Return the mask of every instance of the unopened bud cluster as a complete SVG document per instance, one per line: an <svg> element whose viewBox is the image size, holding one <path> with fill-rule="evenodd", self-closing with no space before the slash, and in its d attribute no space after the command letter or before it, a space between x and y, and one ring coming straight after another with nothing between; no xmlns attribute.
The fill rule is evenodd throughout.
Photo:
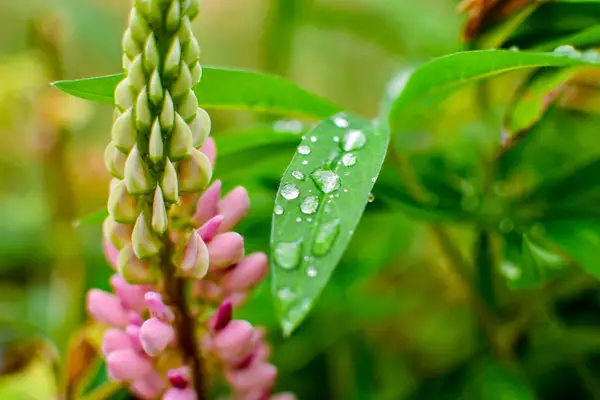
<svg viewBox="0 0 600 400"><path fill-rule="evenodd" d="M105 150L105 164L114 178L111 184L108 208L110 216L105 223L105 233L112 244L120 250L119 271L129 283L153 283L157 277L155 264L160 253L169 224L168 210L182 195L202 191L211 180L212 168L209 160L199 149L210 134L211 121L207 113L199 107L197 98L193 90L201 78L200 53L199 45L191 30L191 21L198 12L197 0L136 0L123 39L125 77L117 86L114 97L116 108L110 143ZM179 252L181 260L174 260L181 276L201 279L208 269L208 253L193 233Z"/></svg>

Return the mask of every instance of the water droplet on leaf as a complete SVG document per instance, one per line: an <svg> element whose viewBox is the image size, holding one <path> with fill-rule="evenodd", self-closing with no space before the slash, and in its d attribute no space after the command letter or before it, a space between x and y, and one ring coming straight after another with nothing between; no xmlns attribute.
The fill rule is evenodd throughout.
<svg viewBox="0 0 600 400"><path fill-rule="evenodd" d="M296 295L289 287L285 287L278 290L278 297L282 300L289 300L293 299Z"/></svg>
<svg viewBox="0 0 600 400"><path fill-rule="evenodd" d="M310 139L310 141L314 143L315 142L317 141L317 137L313 136L311 136Z"/></svg>
<svg viewBox="0 0 600 400"><path fill-rule="evenodd" d="M369 193L368 198L369 199L367 199L369 203L371 203L375 200L375 196L371 193Z"/></svg>
<svg viewBox="0 0 600 400"><path fill-rule="evenodd" d="M327 194L339 189L340 185L340 180L338 175L334 172L330 170L322 169L317 169L310 175L314 182L321 191Z"/></svg>
<svg viewBox="0 0 600 400"><path fill-rule="evenodd" d="M290 270L296 268L300 261L301 246L301 242L283 242L275 245L274 254L274 259L277 265L278 265L284 269Z"/></svg>
<svg viewBox="0 0 600 400"><path fill-rule="evenodd" d="M296 185L292 184L285 184L281 189L281 196L287 200L291 200L296 199L299 195L299 190Z"/></svg>
<svg viewBox="0 0 600 400"><path fill-rule="evenodd" d="M312 278L316 277L318 273L315 267L309 267L307 270L307 276L311 278Z"/></svg>
<svg viewBox="0 0 600 400"><path fill-rule="evenodd" d="M347 133L346 133L341 143L341 146L344 151L352 151L360 149L364 147L366 143L366 137L362 131L358 130L351 130Z"/></svg>
<svg viewBox="0 0 600 400"><path fill-rule="evenodd" d="M303 160L305 161L302 161L303 166L304 165L308 165L308 161L307 160Z"/></svg>
<svg viewBox="0 0 600 400"><path fill-rule="evenodd" d="M299 145L297 149L299 154L303 155L307 155L310 154L311 150L310 149L307 145Z"/></svg>
<svg viewBox="0 0 600 400"><path fill-rule="evenodd" d="M292 176L297 179L300 180L304 180L305 176L302 172L298 170L294 170L292 173Z"/></svg>
<svg viewBox="0 0 600 400"><path fill-rule="evenodd" d="M274 214L278 215L282 215L284 211L283 207L280 205L276 205L274 208Z"/></svg>
<svg viewBox="0 0 600 400"><path fill-rule="evenodd" d="M319 203L319 199L318 196L306 196L302 201L301 205L301 209L302 213L307 214L313 214L318 208Z"/></svg>
<svg viewBox="0 0 600 400"><path fill-rule="evenodd" d="M522 274L522 270L514 264L508 261L504 261L501 266L501 272L507 279L512 280L517 280L521 278Z"/></svg>
<svg viewBox="0 0 600 400"><path fill-rule="evenodd" d="M315 238L312 250L314 254L318 256L322 256L326 254L330 250L339 234L340 230L340 222L339 218L329 222L322 225Z"/></svg>
<svg viewBox="0 0 600 400"><path fill-rule="evenodd" d="M356 156L352 153L346 153L342 158L342 162L344 165L345 166L352 166L356 164Z"/></svg>
<svg viewBox="0 0 600 400"><path fill-rule="evenodd" d="M335 116L333 119L334 124L338 127L341 128L346 128L349 126L349 122L345 119L339 116Z"/></svg>

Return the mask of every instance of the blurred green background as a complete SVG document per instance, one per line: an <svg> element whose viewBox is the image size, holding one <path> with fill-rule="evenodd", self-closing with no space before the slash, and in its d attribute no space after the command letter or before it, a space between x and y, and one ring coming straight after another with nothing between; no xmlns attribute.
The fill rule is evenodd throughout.
<svg viewBox="0 0 600 400"><path fill-rule="evenodd" d="M460 91L426 116L426 128L400 140L414 171L441 205L437 210L417 210L409 203L385 201L376 191L389 190L379 184L351 245L312 314L290 339L281 338L266 285L260 288L239 315L267 328L274 348L273 362L280 368L279 389L294 391L300 399L600 399L600 292L596 279L575 267L582 261L586 270L597 271L600 237L597 221L584 212L576 223L558 214L546 228L563 248L580 253L557 271L544 272L527 288L511 291L516 261L507 264L511 234L518 223L507 217L490 221L473 212L484 193L490 164L496 169L491 195L501 216L520 212L515 199L543 182L555 180L600 157L594 85L581 101L581 91L568 92L499 162L493 161L501 140L502 121L514 92L527 75L519 72ZM107 288L110 272L100 249L101 226L85 217L105 207L109 177L102 159L111 124L111 108L67 97L49 86L50 81L114 73L120 70L120 41L130 2L114 0L0 0L0 271L0 399L56 399L53 368L62 364L55 352L64 352L73 329L84 319L83 296L88 287ZM252 69L281 75L361 116L376 117L387 82L394 76L429 59L466 48L460 37L466 17L457 11L457 0L202 0L202 13L195 23L204 65ZM272 206L279 179L294 152L296 143L269 145L250 151L235 151L236 133L291 128L274 116L212 111L214 137L230 150L217 163L216 174L228 189L241 184L250 190L253 210L240 229L246 236L248 251L267 250ZM478 293L460 271L486 264L494 294ZM527 204L527 226L533 226L546 207ZM486 301L495 314L492 323L479 310L478 301ZM581 209L592 210L600 204L590 192ZM543 205L552 204L560 194L545 194ZM597 82L597 75L586 73L587 80ZM598 167L588 175L600 177Z"/></svg>

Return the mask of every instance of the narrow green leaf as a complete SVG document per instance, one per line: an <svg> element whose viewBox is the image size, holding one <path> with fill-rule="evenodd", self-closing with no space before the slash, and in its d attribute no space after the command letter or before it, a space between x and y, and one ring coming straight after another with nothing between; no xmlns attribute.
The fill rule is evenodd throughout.
<svg viewBox="0 0 600 400"><path fill-rule="evenodd" d="M414 71L403 90L393 103L389 115L391 131L395 133L401 130L408 130L418 118L420 112L440 101L455 90L481 79L490 77L506 72L529 68L550 67L566 67L592 65L600 64L600 59L595 52L582 53L563 48L553 53L540 53L499 50L486 50L455 53L432 60Z"/></svg>
<svg viewBox="0 0 600 400"><path fill-rule="evenodd" d="M576 33L555 40L544 44L537 47L536 50L545 51L550 51L561 45L570 45L579 48L597 47L600 43L600 26L596 25L584 29Z"/></svg>
<svg viewBox="0 0 600 400"><path fill-rule="evenodd" d="M562 249L568 253L578 264L582 268L600 280L600 260L597 255L600 251L600 220L592 220L570 219L572 220L555 221L545 224L546 235Z"/></svg>
<svg viewBox="0 0 600 400"><path fill-rule="evenodd" d="M72 223L76 227L94 225L102 224L105 218L109 215L108 211L106 208L99 210L86 215Z"/></svg>
<svg viewBox="0 0 600 400"><path fill-rule="evenodd" d="M305 136L283 177L276 198L272 225L271 244L272 291L284 334L289 335L304 319L333 272L348 244L370 197L370 193L379 173L387 150L388 132L368 121L344 114L322 122Z"/></svg>
<svg viewBox="0 0 600 400"><path fill-rule="evenodd" d="M200 107L216 109L239 109L281 114L304 116L316 118L326 118L337 112L339 108L328 101L287 81L282 78L251 71L204 67L202 79L194 91L198 97ZM52 84L57 88L76 97L108 104L113 104L113 92L118 82L123 78L122 74L83 79L59 81Z"/></svg>

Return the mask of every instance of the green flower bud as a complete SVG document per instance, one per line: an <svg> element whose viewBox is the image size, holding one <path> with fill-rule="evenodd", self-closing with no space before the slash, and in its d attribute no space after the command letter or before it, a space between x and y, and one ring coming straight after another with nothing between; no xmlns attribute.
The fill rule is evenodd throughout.
<svg viewBox="0 0 600 400"><path fill-rule="evenodd" d="M187 15L189 16L190 20L193 20L199 13L199 4L198 0L192 0L187 10Z"/></svg>
<svg viewBox="0 0 600 400"><path fill-rule="evenodd" d="M173 77L178 73L181 59L181 46L178 38L176 36L172 42L170 46L165 60L163 69L163 73L165 77Z"/></svg>
<svg viewBox="0 0 600 400"><path fill-rule="evenodd" d="M150 79L149 88L149 97L152 104L157 105L161 104L163 99L164 93L160 77L157 69L152 74Z"/></svg>
<svg viewBox="0 0 600 400"><path fill-rule="evenodd" d="M152 227L155 232L159 234L164 234L168 228L168 216L161 188L158 186L155 191L153 202Z"/></svg>
<svg viewBox="0 0 600 400"><path fill-rule="evenodd" d="M128 244L130 244L133 227L132 225L122 224L116 222L110 216L105 219L103 226L103 233L105 238L116 248L120 250Z"/></svg>
<svg viewBox="0 0 600 400"><path fill-rule="evenodd" d="M166 161L164 173L161 183L162 192L165 200L172 202L176 202L179 196L178 181L177 173L175 168L172 162L168 158Z"/></svg>
<svg viewBox="0 0 600 400"><path fill-rule="evenodd" d="M144 64L147 71L152 71L158 68L160 61L160 56L154 33L150 33L145 43L144 52Z"/></svg>
<svg viewBox="0 0 600 400"><path fill-rule="evenodd" d="M186 94L194 85L192 80L193 78L187 64L182 63L179 71L179 75L174 83L171 88L171 94L174 99L177 99L182 96Z"/></svg>
<svg viewBox="0 0 600 400"><path fill-rule="evenodd" d="M200 47L196 38L192 36L186 43L184 46L183 55L184 53L184 61L189 65L193 65L199 61L200 57L200 51L201 53Z"/></svg>
<svg viewBox="0 0 600 400"><path fill-rule="evenodd" d="M152 284L158 279L156 272L149 262L140 260L134 253L132 245L130 243L120 251L117 262L118 271L129 284Z"/></svg>
<svg viewBox="0 0 600 400"><path fill-rule="evenodd" d="M153 0L149 0L149 8L148 17L151 22L155 25L157 26L162 25L162 16L163 12L161 8L161 4L160 1Z"/></svg>
<svg viewBox="0 0 600 400"><path fill-rule="evenodd" d="M206 276L209 269L209 257L208 248L196 230L193 230L187 242L182 250L178 252L179 259L174 261L177 268L175 275L192 279L201 279Z"/></svg>
<svg viewBox="0 0 600 400"><path fill-rule="evenodd" d="M201 108L197 108L196 116L193 120L189 125L192 132L192 144L194 148L200 148L204 143L208 137L210 133L211 129L211 121L210 117L206 111Z"/></svg>
<svg viewBox="0 0 600 400"><path fill-rule="evenodd" d="M137 90L141 90L146 84L146 79L143 64L143 57L141 54L134 58L131 64L129 69L128 76L131 87Z"/></svg>
<svg viewBox="0 0 600 400"><path fill-rule="evenodd" d="M179 161L189 156L192 149L192 133L189 127L178 113L176 113L174 127L172 132L169 153L169 158L174 161Z"/></svg>
<svg viewBox="0 0 600 400"><path fill-rule="evenodd" d="M202 68L200 64L201 63L197 63L192 67L191 72L192 82L194 87L200 82L202 75Z"/></svg>
<svg viewBox="0 0 600 400"><path fill-rule="evenodd" d="M167 12L166 21L165 25L168 32L172 32L176 31L179 26L181 18L180 6L180 2L177 0L173 0Z"/></svg>
<svg viewBox="0 0 600 400"><path fill-rule="evenodd" d="M127 73L130 67L131 63L131 61L128 56L124 53L123 52L122 61L122 66L125 72Z"/></svg>
<svg viewBox="0 0 600 400"><path fill-rule="evenodd" d="M137 146L134 146L126 160L125 167L125 181L127 189L131 195L142 195L150 192L155 188L156 184L143 160Z"/></svg>
<svg viewBox="0 0 600 400"><path fill-rule="evenodd" d="M148 0L135 0L134 2L134 6L140 13L146 17L148 17L150 8L150 1Z"/></svg>
<svg viewBox="0 0 600 400"><path fill-rule="evenodd" d="M163 139L162 135L161 128L158 118L156 118L153 124L149 140L149 156L151 160L155 163L157 163L163 159L164 151Z"/></svg>
<svg viewBox="0 0 600 400"><path fill-rule="evenodd" d="M189 90L184 96L180 102L177 108L177 112L185 121L189 123L194 119L196 115L196 111L198 107L198 101L193 91Z"/></svg>
<svg viewBox="0 0 600 400"><path fill-rule="evenodd" d="M132 236L132 246L135 254L139 259L143 259L157 255L160 251L161 244L159 240L154 236L152 231L148 225L143 211L138 218L133 229Z"/></svg>
<svg viewBox="0 0 600 400"><path fill-rule="evenodd" d="M134 96L133 96L128 78L125 78L116 86L114 95L115 105L122 111L124 111L132 106L134 101Z"/></svg>
<svg viewBox="0 0 600 400"><path fill-rule="evenodd" d="M105 164L107 168L111 175L119 179L123 179L124 176L125 162L127 158L125 154L118 150L112 141L106 148L104 155Z"/></svg>
<svg viewBox="0 0 600 400"><path fill-rule="evenodd" d="M141 53L142 50L140 46L137 41L133 38L131 30L127 29L123 37L122 44L124 52L128 55L130 59L132 59Z"/></svg>
<svg viewBox="0 0 600 400"><path fill-rule="evenodd" d="M149 27L146 21L142 15L135 9L137 8L132 8L130 15L129 22L129 28L131 32L131 36L139 43L144 43L150 31Z"/></svg>
<svg viewBox="0 0 600 400"><path fill-rule="evenodd" d="M179 164L179 189L181 193L191 193L198 192L206 188L210 182L212 175L212 169L210 161L203 153L196 149L193 149L190 156Z"/></svg>
<svg viewBox="0 0 600 400"><path fill-rule="evenodd" d="M131 108L129 108L114 122L111 133L111 137L117 149L127 154L136 142L137 138L137 134L134 123Z"/></svg>
<svg viewBox="0 0 600 400"><path fill-rule="evenodd" d="M134 223L139 214L137 199L128 192L124 181L119 181L111 190L108 201L108 210L111 217L117 222L124 224L130 224Z"/></svg>
<svg viewBox="0 0 600 400"><path fill-rule="evenodd" d="M160 116L160 123L163 130L168 133L173 129L174 123L174 119L175 115L174 106L172 99L168 91L165 92L162 110Z"/></svg>
<svg viewBox="0 0 600 400"><path fill-rule="evenodd" d="M185 14L181 19L181 23L177 34L181 43L185 43L193 37L193 33L191 24L190 19Z"/></svg>
<svg viewBox="0 0 600 400"><path fill-rule="evenodd" d="M137 128L141 131L147 131L150 129L152 122L152 117L148 102L148 92L147 87L144 87L140 93L137 99L136 106L136 124Z"/></svg>

